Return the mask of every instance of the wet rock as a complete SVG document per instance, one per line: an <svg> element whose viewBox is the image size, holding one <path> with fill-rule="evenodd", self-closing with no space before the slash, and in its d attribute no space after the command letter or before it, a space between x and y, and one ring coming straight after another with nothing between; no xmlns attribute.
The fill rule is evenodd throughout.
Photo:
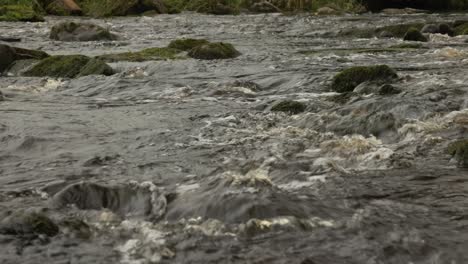
<svg viewBox="0 0 468 264"><path fill-rule="evenodd" d="M2 4L0 7L0 21L25 22L43 22L44 20L43 16L39 12L35 10L33 4L29 3L30 4L4 5Z"/></svg>
<svg viewBox="0 0 468 264"><path fill-rule="evenodd" d="M424 26L421 30L421 33L439 34L443 34L451 36L454 36L455 33L452 27L449 25L445 23L441 23L443 24L428 24Z"/></svg>
<svg viewBox="0 0 468 264"><path fill-rule="evenodd" d="M8 46L9 45L0 44L0 73L4 71L9 68L12 63L18 60L37 59L42 59L50 56L46 53L41 51L31 50L14 47Z"/></svg>
<svg viewBox="0 0 468 264"><path fill-rule="evenodd" d="M410 28L412 29L409 29L403 38L406 41L412 41L427 42L428 40L419 30L415 28Z"/></svg>
<svg viewBox="0 0 468 264"><path fill-rule="evenodd" d="M83 13L82 10L77 4L74 0L55 0L50 3L45 7L45 11L49 14L54 15L66 16L75 15L80 15Z"/></svg>
<svg viewBox="0 0 468 264"><path fill-rule="evenodd" d="M2 72L8 68L8 66L12 64L15 60L15 53L13 49L9 46L0 44L0 72Z"/></svg>
<svg viewBox="0 0 468 264"><path fill-rule="evenodd" d="M72 204L82 210L99 210L108 209L117 214L124 217L145 217L154 219L159 218L165 213L166 207L166 199L164 195L158 191L156 187L149 183L139 184L135 183L110 186L87 182L82 182L68 186L53 196L52 200L52 204L56 207L60 208Z"/></svg>
<svg viewBox="0 0 468 264"><path fill-rule="evenodd" d="M289 101L291 100L287 101L283 101L276 104L271 108L271 111L278 112L284 112L290 114L298 114L304 112L306 109L306 105L303 103L295 101Z"/></svg>
<svg viewBox="0 0 468 264"><path fill-rule="evenodd" d="M341 13L341 12L330 7L322 7L317 10L317 15L340 15Z"/></svg>
<svg viewBox="0 0 468 264"><path fill-rule="evenodd" d="M179 39L171 41L169 45L168 44L168 48L176 49L184 51L188 51L194 48L205 44L209 44L209 42L207 40L203 39L194 39L189 38L185 39Z"/></svg>
<svg viewBox="0 0 468 264"><path fill-rule="evenodd" d="M461 140L454 142L448 146L447 150L449 154L453 156L457 160L458 166L464 168L468 168L468 139L464 139L466 140Z"/></svg>
<svg viewBox="0 0 468 264"><path fill-rule="evenodd" d="M366 81L378 83L382 83L394 81L398 76L396 72L391 68L385 65L380 65L376 66L363 66L353 67L345 70L341 72L334 77L332 81L331 88L333 91L341 93L346 92L350 92L354 90L356 86Z"/></svg>
<svg viewBox="0 0 468 264"><path fill-rule="evenodd" d="M191 57L197 59L210 60L221 59L225 59L236 58L242 54L234 48L232 44L220 42L218 43L211 43L198 46L192 49L188 54Z"/></svg>
<svg viewBox="0 0 468 264"><path fill-rule="evenodd" d="M53 236L57 235L59 231L59 227L48 217L45 214L31 210L23 210L19 211L16 211L5 217L4 217L0 223L0 234L19 235L42 235Z"/></svg>
<svg viewBox="0 0 468 264"><path fill-rule="evenodd" d="M457 21L455 22L454 23L454 34L458 36L459 35L468 35L468 21Z"/></svg>
<svg viewBox="0 0 468 264"><path fill-rule="evenodd" d="M90 227L88 224L81 220L76 218L70 218L72 217L61 220L59 224L61 228L61 232L70 236L82 239L88 239L92 236L92 232Z"/></svg>
<svg viewBox="0 0 468 264"><path fill-rule="evenodd" d="M50 39L62 41L95 41L112 40L116 40L117 36L111 33L106 29L94 24L87 23L65 22L61 23L53 26L50 33Z"/></svg>
<svg viewBox="0 0 468 264"><path fill-rule="evenodd" d="M262 2L255 3L251 6L250 6L249 10L252 12L259 13L278 13L282 11L278 8L278 7L271 3L266 1L260 1Z"/></svg>
<svg viewBox="0 0 468 264"><path fill-rule="evenodd" d="M161 60L180 59L187 58L180 55L181 51L182 50L170 48L149 48L140 51L132 52L128 52L112 54L108 54L97 56L97 58L107 62L125 61L138 62L154 60Z"/></svg>
<svg viewBox="0 0 468 264"><path fill-rule="evenodd" d="M112 68L102 61L98 59L94 59L83 55L61 55L57 56L52 56L42 60L24 73L25 76L32 76L39 77L48 76L53 77L72 78L90 75L112 75L113 71Z"/></svg>
<svg viewBox="0 0 468 264"><path fill-rule="evenodd" d="M391 95L398 94L402 92L401 89L390 84L385 84L381 86L380 86L378 90L378 93L381 95Z"/></svg>

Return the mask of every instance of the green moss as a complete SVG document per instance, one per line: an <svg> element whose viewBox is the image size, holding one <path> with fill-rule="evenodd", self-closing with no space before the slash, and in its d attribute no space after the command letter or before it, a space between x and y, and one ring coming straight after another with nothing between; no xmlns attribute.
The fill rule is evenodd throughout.
<svg viewBox="0 0 468 264"><path fill-rule="evenodd" d="M410 28L405 35L403 39L406 41L413 41L426 42L429 40L416 28Z"/></svg>
<svg viewBox="0 0 468 264"><path fill-rule="evenodd" d="M43 22L44 20L41 14L34 10L33 5L6 5L0 7L0 21L24 22Z"/></svg>
<svg viewBox="0 0 468 264"><path fill-rule="evenodd" d="M456 26L454 29L454 33L456 36L461 35L468 35L468 20L466 23L462 23L457 25Z"/></svg>
<svg viewBox="0 0 468 264"><path fill-rule="evenodd" d="M352 92L356 86L364 82L369 81L375 82L382 83L393 80L398 77L396 72L388 66L384 65L379 65L377 66L363 66L353 67L345 70L336 75L333 79L331 87L333 91L342 93L345 92Z"/></svg>
<svg viewBox="0 0 468 264"><path fill-rule="evenodd" d="M188 54L191 57L197 59L209 60L218 59L223 59L236 58L242 54L234 48L233 45L226 43L219 42L217 43L211 43L198 46L192 49Z"/></svg>
<svg viewBox="0 0 468 264"><path fill-rule="evenodd" d="M271 111L281 112L285 112L291 114L298 114L304 112L306 109L306 105L303 103L295 101L291 101L290 100L286 101L283 101L279 103L278 103L271 108Z"/></svg>
<svg viewBox="0 0 468 264"><path fill-rule="evenodd" d="M61 55L59 56L54 56L41 60L41 61L23 74L26 76L35 76L40 77L44 76L68 78L72 78L81 76L97 74L109 75L113 73L112 68L100 60L94 59L81 55Z"/></svg>
<svg viewBox="0 0 468 264"><path fill-rule="evenodd" d="M129 52L113 54L107 54L96 57L107 62L125 61L138 62L154 60L180 59L183 59L184 57L180 55L181 51L177 49L167 48L149 48L141 51L135 52Z"/></svg>
<svg viewBox="0 0 468 264"><path fill-rule="evenodd" d="M464 139L466 140L461 140L454 142L448 146L447 151L450 155L454 156L458 162L458 166L466 168L468 167L468 139Z"/></svg>
<svg viewBox="0 0 468 264"><path fill-rule="evenodd" d="M186 39L179 39L171 41L169 45L168 44L168 48L176 49L186 51L188 51L195 47L209 43L207 40L203 39L193 39L190 38Z"/></svg>

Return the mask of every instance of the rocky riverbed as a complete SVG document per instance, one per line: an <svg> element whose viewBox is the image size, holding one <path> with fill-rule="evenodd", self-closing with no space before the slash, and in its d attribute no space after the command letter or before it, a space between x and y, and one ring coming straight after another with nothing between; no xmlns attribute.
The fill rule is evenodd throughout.
<svg viewBox="0 0 468 264"><path fill-rule="evenodd" d="M427 35L429 41L414 46L400 38L361 38L346 33L359 29L407 23L426 23L467 20L467 16L459 14L353 15L322 17L303 15L288 16L279 14L224 16L185 14L99 19L51 17L40 23L0 22L0 35L5 39L22 38L14 46L45 51L52 55L80 54L90 56L162 47L179 38L202 38L210 41L232 43L242 55L224 60L197 60L192 58L138 62L109 62L116 73L110 76L93 75L76 78L23 77L5 73L0 82L0 263L11 263L360 263L376 264L381 263L468 263L468 162L462 144L468 137L468 36ZM382 64L394 68L399 77L383 87L364 82L351 93L335 93L330 87L336 73L351 67ZM70 20L91 22L108 29L120 39L110 41L64 42L48 39L51 26ZM292 112L272 111L272 107L285 100L302 103L305 108Z"/></svg>

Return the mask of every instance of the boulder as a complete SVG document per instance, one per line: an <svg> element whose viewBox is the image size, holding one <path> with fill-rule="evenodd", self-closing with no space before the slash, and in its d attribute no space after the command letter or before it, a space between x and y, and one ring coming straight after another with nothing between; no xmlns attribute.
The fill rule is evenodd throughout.
<svg viewBox="0 0 468 264"><path fill-rule="evenodd" d="M78 6L74 0L55 0L50 3L45 7L45 11L49 14L54 15L60 15L64 16L71 15L80 15L83 13L81 8Z"/></svg>
<svg viewBox="0 0 468 264"><path fill-rule="evenodd" d="M171 41L169 45L168 44L168 48L176 49L184 51L188 51L196 47L202 45L210 43L207 40L203 39L193 39L189 38L187 39L179 39Z"/></svg>
<svg viewBox="0 0 468 264"><path fill-rule="evenodd" d="M458 164L458 166L464 168L468 168L468 139L464 139L466 140L459 140L449 145L447 150L449 154L453 156L456 160Z"/></svg>
<svg viewBox="0 0 468 264"><path fill-rule="evenodd" d="M188 53L189 56L196 59L209 60L219 59L223 59L236 58L242 54L234 48L231 44L219 42L220 43L210 43L195 47Z"/></svg>
<svg viewBox="0 0 468 264"><path fill-rule="evenodd" d="M428 41L427 37L424 36L418 29L414 28L410 28L407 32L403 38L406 41L413 41L426 42Z"/></svg>
<svg viewBox="0 0 468 264"><path fill-rule="evenodd" d="M3 217L0 223L0 234L13 235L39 235L54 236L59 233L59 227L48 217L44 214L39 212L35 212L31 210L22 210L14 212L7 216Z"/></svg>
<svg viewBox="0 0 468 264"><path fill-rule="evenodd" d="M283 101L276 104L271 108L271 111L278 112L284 112L290 114L298 114L304 112L306 109L306 105L303 103L295 101L287 100L288 101Z"/></svg>
<svg viewBox="0 0 468 264"><path fill-rule="evenodd" d="M248 9L252 12L259 13L278 13L282 11L277 7L271 3L266 1L262 1L262 2L255 3Z"/></svg>
<svg viewBox="0 0 468 264"><path fill-rule="evenodd" d="M336 92L342 93L347 92L351 92L360 84L366 82L370 82L383 84L385 83L394 81L398 76L395 70L386 65L378 65L376 66L360 66L349 68L337 74L332 80L331 89Z"/></svg>
<svg viewBox="0 0 468 264"><path fill-rule="evenodd" d="M99 41L116 40L117 36L111 33L106 29L97 25L89 23L63 22L53 26L50 33L50 38L54 40L65 41Z"/></svg>
<svg viewBox="0 0 468 264"><path fill-rule="evenodd" d="M43 59L49 56L47 53L40 51L26 49L8 46L9 45L0 44L0 73L4 71L14 62L18 60L37 59Z"/></svg>
<svg viewBox="0 0 468 264"><path fill-rule="evenodd" d="M30 76L41 77L46 76L53 77L72 78L90 75L112 75L113 71L112 68L102 61L98 59L94 59L83 55L61 55L57 56L52 56L42 60L23 74L26 76Z"/></svg>
<svg viewBox="0 0 468 264"><path fill-rule="evenodd" d="M455 34L454 29L449 25L445 23L440 23L442 24L428 24L424 26L421 30L421 33L436 34L443 34L451 36L454 36Z"/></svg>

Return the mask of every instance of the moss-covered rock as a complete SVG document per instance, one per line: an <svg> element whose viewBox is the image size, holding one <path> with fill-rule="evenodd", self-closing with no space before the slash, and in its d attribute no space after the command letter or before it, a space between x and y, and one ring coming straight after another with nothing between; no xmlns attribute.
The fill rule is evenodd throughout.
<svg viewBox="0 0 468 264"><path fill-rule="evenodd" d="M10 5L0 6L0 21L24 22L43 22L44 20L43 16L36 10L32 4L30 5Z"/></svg>
<svg viewBox="0 0 468 264"><path fill-rule="evenodd" d="M0 233L4 234L15 235L42 235L53 236L57 235L59 231L59 227L52 220L42 213L26 211L19 211L11 214L3 219L0 223Z"/></svg>
<svg viewBox="0 0 468 264"><path fill-rule="evenodd" d="M50 38L54 40L67 41L95 41L112 40L116 40L117 36L111 33L106 29L97 25L89 23L63 22L53 26L50 33Z"/></svg>
<svg viewBox="0 0 468 264"><path fill-rule="evenodd" d="M418 29L414 28L410 28L406 34L405 35L403 39L406 41L411 41L426 42L428 41L427 37L424 36Z"/></svg>
<svg viewBox="0 0 468 264"><path fill-rule="evenodd" d="M188 54L191 57L197 59L208 60L221 59L225 59L236 58L242 54L234 48L233 45L226 43L219 42L217 43L211 43L198 46L192 49Z"/></svg>
<svg viewBox="0 0 468 264"><path fill-rule="evenodd" d="M271 111L280 112L284 112L290 114L297 114L301 113L305 111L307 106L304 103L295 101L287 100L288 101L283 101L276 104L271 108Z"/></svg>
<svg viewBox="0 0 468 264"><path fill-rule="evenodd" d="M181 59L184 58L181 54L180 56L181 50L177 49L167 48L150 48L135 52L127 52L123 53L109 54L101 55L96 57L107 62L127 61L136 62L155 60Z"/></svg>
<svg viewBox="0 0 468 264"><path fill-rule="evenodd" d="M454 35L468 35L468 21L456 21L454 24Z"/></svg>
<svg viewBox="0 0 468 264"><path fill-rule="evenodd" d="M363 66L353 67L345 70L341 72L334 77L332 81L331 88L333 91L341 93L346 92L352 92L356 86L366 81L379 83L383 83L387 82L392 81L398 77L397 73L393 69L386 65L380 65L376 66Z"/></svg>
<svg viewBox="0 0 468 264"><path fill-rule="evenodd" d="M26 49L8 46L9 45L0 44L0 73L4 71L14 62L18 60L41 59L43 59L49 56L47 53L40 51Z"/></svg>
<svg viewBox="0 0 468 264"><path fill-rule="evenodd" d="M449 145L447 150L449 154L455 157L458 163L458 167L468 168L468 139L464 139L466 140L460 140L453 143Z"/></svg>
<svg viewBox="0 0 468 264"><path fill-rule="evenodd" d="M44 76L68 78L73 78L88 75L109 75L113 74L112 68L99 59L93 59L89 57L81 55L60 55L58 56L54 56L41 60L41 61L23 74L26 76L33 76L40 77Z"/></svg>
<svg viewBox="0 0 468 264"><path fill-rule="evenodd" d="M207 40L203 39L194 39L188 38L186 39L179 39L171 41L169 45L168 44L168 48L176 49L184 51L188 51L196 47L202 45L210 43Z"/></svg>

